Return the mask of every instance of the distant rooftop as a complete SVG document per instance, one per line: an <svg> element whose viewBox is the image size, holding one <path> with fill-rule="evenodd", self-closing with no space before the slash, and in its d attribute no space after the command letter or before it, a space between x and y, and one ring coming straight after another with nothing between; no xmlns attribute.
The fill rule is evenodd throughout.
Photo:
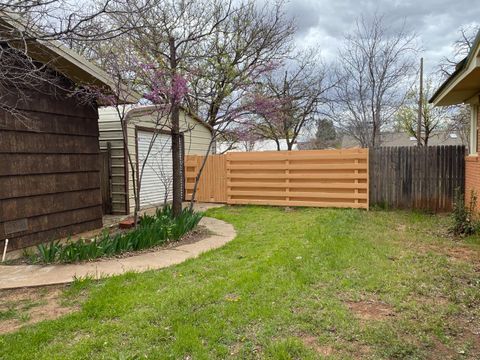
<svg viewBox="0 0 480 360"><path fill-rule="evenodd" d="M380 136L380 146L388 147L405 146L417 146L416 138L407 133L401 132L392 132L390 133L382 133ZM462 138L459 133L452 131L436 131L431 134L428 142L428 146L453 145L468 145ZM360 143L351 136L345 135L342 139L341 148L351 148L360 147Z"/></svg>

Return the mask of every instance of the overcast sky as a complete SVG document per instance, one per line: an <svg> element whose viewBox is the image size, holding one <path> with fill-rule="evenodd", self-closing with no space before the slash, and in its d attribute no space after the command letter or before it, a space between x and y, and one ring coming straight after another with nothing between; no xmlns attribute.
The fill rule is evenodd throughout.
<svg viewBox="0 0 480 360"><path fill-rule="evenodd" d="M288 14L295 18L298 29L296 42L299 46L312 45L318 45L321 49L323 56L326 60L333 59L345 33L350 30L356 18L360 15L368 16L376 12L385 16L386 22L394 26L400 26L404 20L408 28L415 32L418 36L425 60L426 71L430 71L435 68L442 57L450 55L452 51L451 45L453 41L459 37L459 27L480 22L480 5L479 0L357 0L291 0L287 5Z"/></svg>

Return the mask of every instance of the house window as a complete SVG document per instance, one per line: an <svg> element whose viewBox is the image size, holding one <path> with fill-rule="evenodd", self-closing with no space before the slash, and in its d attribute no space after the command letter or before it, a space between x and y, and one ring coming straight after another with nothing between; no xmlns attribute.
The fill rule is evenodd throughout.
<svg viewBox="0 0 480 360"><path fill-rule="evenodd" d="M470 130L471 128L470 135L470 155L476 155L478 152L478 134L479 136L477 124L478 122L478 105L471 105L471 123Z"/></svg>

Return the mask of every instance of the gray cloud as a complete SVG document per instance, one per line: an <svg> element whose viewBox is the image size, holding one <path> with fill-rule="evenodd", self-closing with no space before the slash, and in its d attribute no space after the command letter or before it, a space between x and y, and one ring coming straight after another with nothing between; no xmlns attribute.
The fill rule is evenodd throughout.
<svg viewBox="0 0 480 360"><path fill-rule="evenodd" d="M368 17L376 13L384 16L387 24L393 28L400 26L405 22L407 28L417 34L422 48L427 70L431 71L435 68L442 57L450 55L452 50L451 45L459 35L458 31L461 26L480 22L480 6L475 5L475 0L376 0L291 0L287 5L287 14L294 18L298 29L296 43L300 46L320 46L324 57L328 60L334 59L345 34L352 29L356 19L361 15Z"/></svg>

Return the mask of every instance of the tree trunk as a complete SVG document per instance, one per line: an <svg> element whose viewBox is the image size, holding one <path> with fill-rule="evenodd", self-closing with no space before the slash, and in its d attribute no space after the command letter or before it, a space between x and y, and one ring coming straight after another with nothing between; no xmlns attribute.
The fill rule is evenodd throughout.
<svg viewBox="0 0 480 360"><path fill-rule="evenodd" d="M280 143L279 139L275 138L274 140L275 140L277 147L277 151L281 151Z"/></svg>
<svg viewBox="0 0 480 360"><path fill-rule="evenodd" d="M138 179L139 174L137 173L137 169L132 158L132 156L129 150L127 139L128 139L128 134L127 125L125 119L126 118L124 112L120 113L117 108L120 119L122 130L122 136L123 146L126 151L127 158L131 173L134 199L134 214L133 212L134 225L135 229L137 226L140 209L140 195L141 185ZM126 208L127 213L130 213L130 209Z"/></svg>
<svg viewBox="0 0 480 360"><path fill-rule="evenodd" d="M179 127L179 110L180 110L178 105L172 105L172 112L171 116L172 128L172 159L173 181L173 201L172 208L174 217L178 217L181 213L182 209L182 180L181 157L181 145Z"/></svg>
<svg viewBox="0 0 480 360"><path fill-rule="evenodd" d="M182 189L181 148L179 119L180 105L176 99L172 97L171 102L171 113L172 159L173 183L173 196L172 207L174 218L180 216L182 209ZM174 81L177 69L177 61L175 41L173 37L169 37L170 59L171 75L172 81L171 86L175 86Z"/></svg>

